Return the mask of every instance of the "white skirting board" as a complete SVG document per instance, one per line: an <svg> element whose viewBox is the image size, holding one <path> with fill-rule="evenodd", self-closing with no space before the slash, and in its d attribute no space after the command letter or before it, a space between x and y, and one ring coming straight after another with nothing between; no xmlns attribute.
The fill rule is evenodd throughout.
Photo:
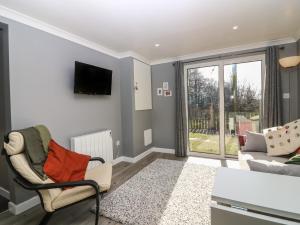
<svg viewBox="0 0 300 225"><path fill-rule="evenodd" d="M135 157L130 157L122 156L117 158L113 160L113 165L114 165L120 162L125 161L123 162L135 163L143 158L153 152L158 152L162 153L175 154L175 150L174 149L160 148L156 147L152 147L146 151Z"/></svg>
<svg viewBox="0 0 300 225"><path fill-rule="evenodd" d="M5 198L9 200L10 198L10 192L4 188L2 187L0 187L0 195Z"/></svg>
<svg viewBox="0 0 300 225"><path fill-rule="evenodd" d="M8 207L10 212L15 215L18 215L35 206L39 204L40 204L40 200L39 196L34 196L34 197L23 202L19 204L14 204L16 203L10 202L8 203Z"/></svg>
<svg viewBox="0 0 300 225"><path fill-rule="evenodd" d="M175 153L175 150L174 149L170 149L153 147L135 157L130 157L122 156L117 158L113 160L113 165L114 165L123 161L125 162L134 163L135 163L143 158L153 152L157 152L173 154ZM16 204L12 202L9 202L9 210L12 214L16 215L20 214L25 211L39 204L40 204L40 200L38 196L36 196L19 204Z"/></svg>

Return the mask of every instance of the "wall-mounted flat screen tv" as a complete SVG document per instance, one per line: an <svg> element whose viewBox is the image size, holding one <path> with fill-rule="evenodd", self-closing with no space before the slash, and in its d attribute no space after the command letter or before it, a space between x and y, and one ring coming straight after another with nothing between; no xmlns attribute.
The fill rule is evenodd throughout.
<svg viewBox="0 0 300 225"><path fill-rule="evenodd" d="M80 94L97 95L111 95L112 75L112 71L107 69L102 68L87 64L75 61L75 74L74 89L74 93Z"/></svg>

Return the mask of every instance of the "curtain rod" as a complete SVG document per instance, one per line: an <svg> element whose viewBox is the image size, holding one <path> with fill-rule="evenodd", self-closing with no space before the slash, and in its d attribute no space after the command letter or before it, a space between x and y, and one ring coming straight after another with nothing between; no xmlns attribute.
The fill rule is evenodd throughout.
<svg viewBox="0 0 300 225"><path fill-rule="evenodd" d="M226 53L222 55L212 56L213 57L203 58L201 57L198 59L191 60L187 61L183 60L182 62L185 64L187 64L195 62L199 62L212 60L223 59L231 57L243 56L243 55L259 53L265 53L265 49L261 50L258 50L245 52L239 53L230 53L226 54ZM174 61L173 66L175 63Z"/></svg>

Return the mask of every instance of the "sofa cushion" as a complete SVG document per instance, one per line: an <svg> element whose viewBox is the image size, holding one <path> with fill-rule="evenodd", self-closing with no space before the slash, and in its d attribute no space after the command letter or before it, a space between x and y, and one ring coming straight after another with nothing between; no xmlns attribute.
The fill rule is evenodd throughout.
<svg viewBox="0 0 300 225"><path fill-rule="evenodd" d="M277 162L275 161L271 162L264 160L248 160L248 164L251 171L255 171L269 173L279 174L292 176L296 176L300 177L300 166L298 165L287 165L283 163Z"/></svg>
<svg viewBox="0 0 300 225"><path fill-rule="evenodd" d="M283 126L275 126L277 127L272 127L264 129L263 130L263 134L265 134L272 131L280 130L282 127Z"/></svg>
<svg viewBox="0 0 300 225"><path fill-rule="evenodd" d="M84 199L91 196L95 195L95 190L90 186L82 186L80 187L75 187L71 189L67 189L65 190L53 201L52 206L55 209L57 209L73 203ZM110 163L105 163L86 171L85 180L93 180L97 182L100 188L100 192L107 191L110 187L111 183L112 171L112 164Z"/></svg>
<svg viewBox="0 0 300 225"><path fill-rule="evenodd" d="M282 128L276 131L271 131L265 134L265 138L267 145L268 156L278 156L287 155L291 153L295 152L300 145L300 120L295 120L295 121L288 123Z"/></svg>
<svg viewBox="0 0 300 225"><path fill-rule="evenodd" d="M250 170L249 165L248 166L247 160L265 160L270 162L274 161L277 162L284 163L289 159L286 157L280 157L276 156L272 157L273 156L268 156L267 153L259 152L243 152L239 151L238 153L238 157L240 165L241 168L246 170Z"/></svg>
<svg viewBox="0 0 300 225"><path fill-rule="evenodd" d="M246 140L245 145L240 149L243 151L263 152L267 152L267 148L265 138L263 134L262 133L258 133L246 131Z"/></svg>

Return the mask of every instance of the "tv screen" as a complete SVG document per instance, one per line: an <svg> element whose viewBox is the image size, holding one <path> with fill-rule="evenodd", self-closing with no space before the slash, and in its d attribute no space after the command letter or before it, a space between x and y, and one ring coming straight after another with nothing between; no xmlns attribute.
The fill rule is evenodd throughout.
<svg viewBox="0 0 300 225"><path fill-rule="evenodd" d="M74 93L82 94L97 95L111 95L112 72L113 71L106 69L87 64L75 61L75 76L74 89Z"/></svg>

